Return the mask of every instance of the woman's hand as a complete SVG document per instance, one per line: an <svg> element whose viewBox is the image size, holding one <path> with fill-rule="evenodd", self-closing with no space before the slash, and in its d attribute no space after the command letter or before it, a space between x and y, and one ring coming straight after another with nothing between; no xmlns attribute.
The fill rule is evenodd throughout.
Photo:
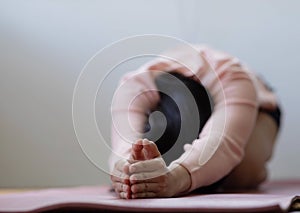
<svg viewBox="0 0 300 213"><path fill-rule="evenodd" d="M123 159L116 162L113 170L111 176L112 186L117 194L118 194L120 198L130 199L131 197L131 193L129 177L129 166L130 164L127 160Z"/></svg>
<svg viewBox="0 0 300 213"><path fill-rule="evenodd" d="M129 199L131 198L131 185L129 179L129 166L133 163L146 160L155 158L159 156L160 156L160 154L156 146L153 142L151 142L146 139L138 139L132 146L131 155L129 159L122 159L116 162L114 166L114 168L111 175L112 186L117 194L118 194L120 198Z"/></svg>
<svg viewBox="0 0 300 213"><path fill-rule="evenodd" d="M136 148L133 144L132 155L136 161L129 166L129 172L130 176L129 179L131 187L131 198L139 198L162 197L171 197L182 193L188 189L191 183L190 176L185 168L178 164L173 166L169 168L166 166L165 162L161 156L157 147L154 143L146 139L140 140L136 143Z"/></svg>
<svg viewBox="0 0 300 213"><path fill-rule="evenodd" d="M139 161L135 163L130 165L129 170L131 175L129 180L131 185L131 198L139 198L160 197L170 197L174 195L174 187L172 187L172 182L173 184L175 178L173 177L171 172L167 167L164 161L161 157L159 157L149 160Z"/></svg>
<svg viewBox="0 0 300 213"><path fill-rule="evenodd" d="M156 145L152 142L146 139L141 139L132 145L132 150L130 158L127 160L121 160L117 161L111 176L112 185L119 197L124 199L137 198L166 197L172 197L183 193L188 190L191 184L191 180L190 175L185 168L178 164L167 167Z"/></svg>

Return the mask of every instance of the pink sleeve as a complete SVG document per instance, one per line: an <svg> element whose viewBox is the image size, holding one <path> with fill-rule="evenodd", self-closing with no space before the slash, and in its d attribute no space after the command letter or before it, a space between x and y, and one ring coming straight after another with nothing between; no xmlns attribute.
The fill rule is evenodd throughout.
<svg viewBox="0 0 300 213"><path fill-rule="evenodd" d="M155 86L153 73L136 71L137 72L130 72L123 77L114 95L111 109L112 117L111 135L112 151L109 161L109 166L112 171L114 165L117 160L127 158L129 157L130 153L131 144L135 142L139 138L141 138L144 124L146 120L149 110L155 107L159 100L159 95Z"/></svg>
<svg viewBox="0 0 300 213"><path fill-rule="evenodd" d="M199 187L209 185L217 181L226 175L242 160L244 153L244 148L252 131L255 124L257 113L257 94L251 78L241 65L237 63L230 63L232 64L221 71L218 75L219 80L212 85L209 91L213 94L214 106L214 111L200 134L199 139L194 140L192 144L185 144L185 151L181 157L172 163L182 164L191 174L192 183L189 192ZM227 64L234 61L234 58L227 58Z"/></svg>

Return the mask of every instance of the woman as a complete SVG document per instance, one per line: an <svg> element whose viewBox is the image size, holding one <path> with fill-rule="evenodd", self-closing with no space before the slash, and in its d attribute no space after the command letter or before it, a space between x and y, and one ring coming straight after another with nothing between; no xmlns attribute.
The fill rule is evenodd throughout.
<svg viewBox="0 0 300 213"><path fill-rule="evenodd" d="M185 194L194 190L212 186L220 190L256 187L266 179L267 173L265 166L271 156L274 143L280 125L280 112L275 95L265 84L245 67L238 59L227 54L204 46L195 46L191 47L179 48L166 53L167 58L160 57L146 64L139 69L124 76L115 95L112 107L113 116L112 137L112 143L113 153L110 158L111 178L113 187L118 195L122 198L168 197ZM186 102L185 98L175 98L185 89L166 85L175 81L185 86L196 101ZM166 127L159 127L161 118L150 117L153 111L165 112ZM181 97L187 97L189 93L185 92ZM165 133L158 132L161 129L166 129ZM160 151L168 153L163 157ZM184 151L179 151L182 146Z"/></svg>

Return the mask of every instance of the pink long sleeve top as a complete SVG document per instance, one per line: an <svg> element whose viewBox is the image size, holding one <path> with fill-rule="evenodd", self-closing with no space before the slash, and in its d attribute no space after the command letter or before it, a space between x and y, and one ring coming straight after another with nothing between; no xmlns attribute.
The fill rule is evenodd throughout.
<svg viewBox="0 0 300 213"><path fill-rule="evenodd" d="M192 183L189 192L199 187L209 185L217 181L229 173L243 158L245 146L253 130L256 120L259 107L272 110L276 107L277 103L275 95L264 86L263 82L252 73L237 58L203 45L195 45L193 46L179 47L167 52L147 63L138 69L123 76L113 98L112 109L112 153L110 157L109 164L110 168L112 169L116 161L122 158L128 158L130 154L131 144L142 137L143 128L149 112L153 109L159 101L160 97L153 79L162 72L174 71L201 82L209 93L213 101L214 105L213 111L211 116L200 133L199 138L189 142L184 145L184 153L176 160L171 164L179 164L185 167L190 174Z"/></svg>

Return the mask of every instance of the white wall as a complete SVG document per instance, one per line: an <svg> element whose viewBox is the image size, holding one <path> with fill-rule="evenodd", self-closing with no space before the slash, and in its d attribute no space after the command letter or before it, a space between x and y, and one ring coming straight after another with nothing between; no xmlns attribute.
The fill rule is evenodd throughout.
<svg viewBox="0 0 300 213"><path fill-rule="evenodd" d="M276 147L275 156L270 166L272 179L288 178L300 178L299 166L300 136L298 121L300 117L298 88L300 84L299 72L300 66L300 12L299 14L300 2L296 0L284 1L267 0L263 1L257 0L241 1L237 0L219 1L214 0L208 1L161 1L157 0L149 1L132 0L126 1L10 1L0 1L0 187L20 187L51 186L108 183L108 175L98 169L86 158L77 142L72 123L72 95L76 80L81 70L86 63L98 50L111 43L126 36L149 33L171 35L192 42L207 43L239 57L255 70L265 76L275 88L281 100L284 110L283 127ZM108 153L99 150L99 156L105 166ZM110 122L106 119L101 121L101 107L98 121L108 127ZM113 86L119 76L115 76L112 80ZM128 71L123 67L123 72Z"/></svg>

